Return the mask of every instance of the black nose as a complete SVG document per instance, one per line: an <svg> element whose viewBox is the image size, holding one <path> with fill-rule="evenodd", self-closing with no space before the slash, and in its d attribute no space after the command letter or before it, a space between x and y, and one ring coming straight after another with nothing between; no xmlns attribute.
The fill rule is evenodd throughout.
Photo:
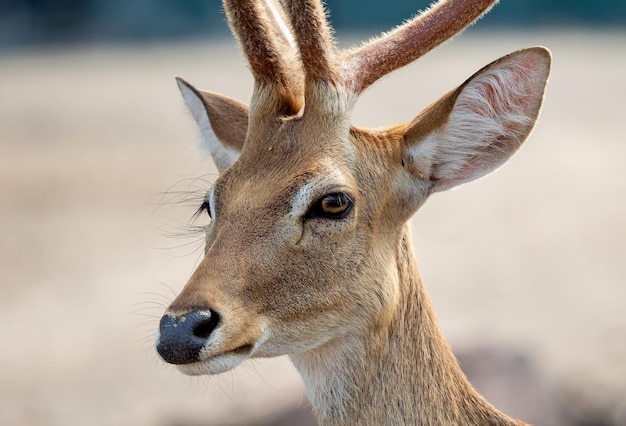
<svg viewBox="0 0 626 426"><path fill-rule="evenodd" d="M159 328L160 334L156 349L162 358L167 362L173 364L185 364L195 362L199 360L200 351L206 343L210 335L219 323L219 316L216 312L209 310L196 310L183 315L174 317L166 314L161 318Z"/></svg>

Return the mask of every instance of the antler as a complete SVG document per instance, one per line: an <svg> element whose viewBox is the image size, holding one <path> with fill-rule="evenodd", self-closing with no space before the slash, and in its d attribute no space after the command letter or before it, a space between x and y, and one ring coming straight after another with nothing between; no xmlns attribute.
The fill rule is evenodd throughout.
<svg viewBox="0 0 626 426"><path fill-rule="evenodd" d="M342 75L346 85L356 93L360 93L380 78L390 72L407 65L465 28L485 14L499 0L457 0L451 1L441 0L426 11L405 24L349 53L342 63Z"/></svg>
<svg viewBox="0 0 626 426"><path fill-rule="evenodd" d="M337 70L336 55L333 36L327 22L326 15L320 0L285 0L286 8L290 16L307 80L323 82L332 84L338 81L339 77Z"/></svg>
<svg viewBox="0 0 626 426"><path fill-rule="evenodd" d="M263 105L267 103L257 99L261 96L267 96L266 88L270 87L269 96L278 95L278 109L290 114L297 111L301 108L303 89L300 65L290 29L284 18L282 8L278 0L266 0L262 3L254 0L224 0L224 6L232 32L234 33L247 57L255 80L255 91L252 104Z"/></svg>
<svg viewBox="0 0 626 426"><path fill-rule="evenodd" d="M252 106L260 106L288 114L299 111L304 100L308 107L324 100L318 98L319 82L329 87L344 85L354 94L359 94L384 75L413 61L462 30L486 13L498 0L441 0L409 22L343 55L343 60L339 62L334 40L326 19L325 11L320 0L283 0L291 22L286 22L280 0L224 0L224 5L232 31L237 37L249 61L255 80L255 90L252 101Z"/></svg>

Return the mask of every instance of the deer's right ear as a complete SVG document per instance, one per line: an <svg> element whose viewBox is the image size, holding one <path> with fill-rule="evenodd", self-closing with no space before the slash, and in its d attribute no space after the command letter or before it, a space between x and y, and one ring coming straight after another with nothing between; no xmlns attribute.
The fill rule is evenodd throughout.
<svg viewBox="0 0 626 426"><path fill-rule="evenodd" d="M219 94L199 90L180 78L175 78L186 105L200 128L204 147L211 155L220 174L228 169L238 159L245 140L248 124L248 107L244 104Z"/></svg>

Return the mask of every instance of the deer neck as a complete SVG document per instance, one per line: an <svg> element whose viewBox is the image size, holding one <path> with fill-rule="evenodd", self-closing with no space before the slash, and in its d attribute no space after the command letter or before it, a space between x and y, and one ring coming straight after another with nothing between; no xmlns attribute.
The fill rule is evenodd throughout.
<svg viewBox="0 0 626 426"><path fill-rule="evenodd" d="M462 372L439 328L430 299L424 289L413 255L407 226L397 251L397 282L387 283L399 286L400 302L393 308L393 314L385 324L372 326L364 335L355 334L336 339L318 348L290 357L302 376L315 413L321 425L403 425L448 425L453 424L476 425L522 425L497 411L474 390Z"/></svg>

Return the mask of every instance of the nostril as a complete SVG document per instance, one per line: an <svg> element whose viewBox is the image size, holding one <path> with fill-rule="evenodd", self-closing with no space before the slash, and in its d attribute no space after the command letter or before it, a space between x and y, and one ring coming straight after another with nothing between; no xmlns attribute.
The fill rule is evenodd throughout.
<svg viewBox="0 0 626 426"><path fill-rule="evenodd" d="M203 339L207 339L211 334L218 324L220 319L218 314L214 311L210 310L210 317L204 319L193 326L192 331L193 335L199 338Z"/></svg>

